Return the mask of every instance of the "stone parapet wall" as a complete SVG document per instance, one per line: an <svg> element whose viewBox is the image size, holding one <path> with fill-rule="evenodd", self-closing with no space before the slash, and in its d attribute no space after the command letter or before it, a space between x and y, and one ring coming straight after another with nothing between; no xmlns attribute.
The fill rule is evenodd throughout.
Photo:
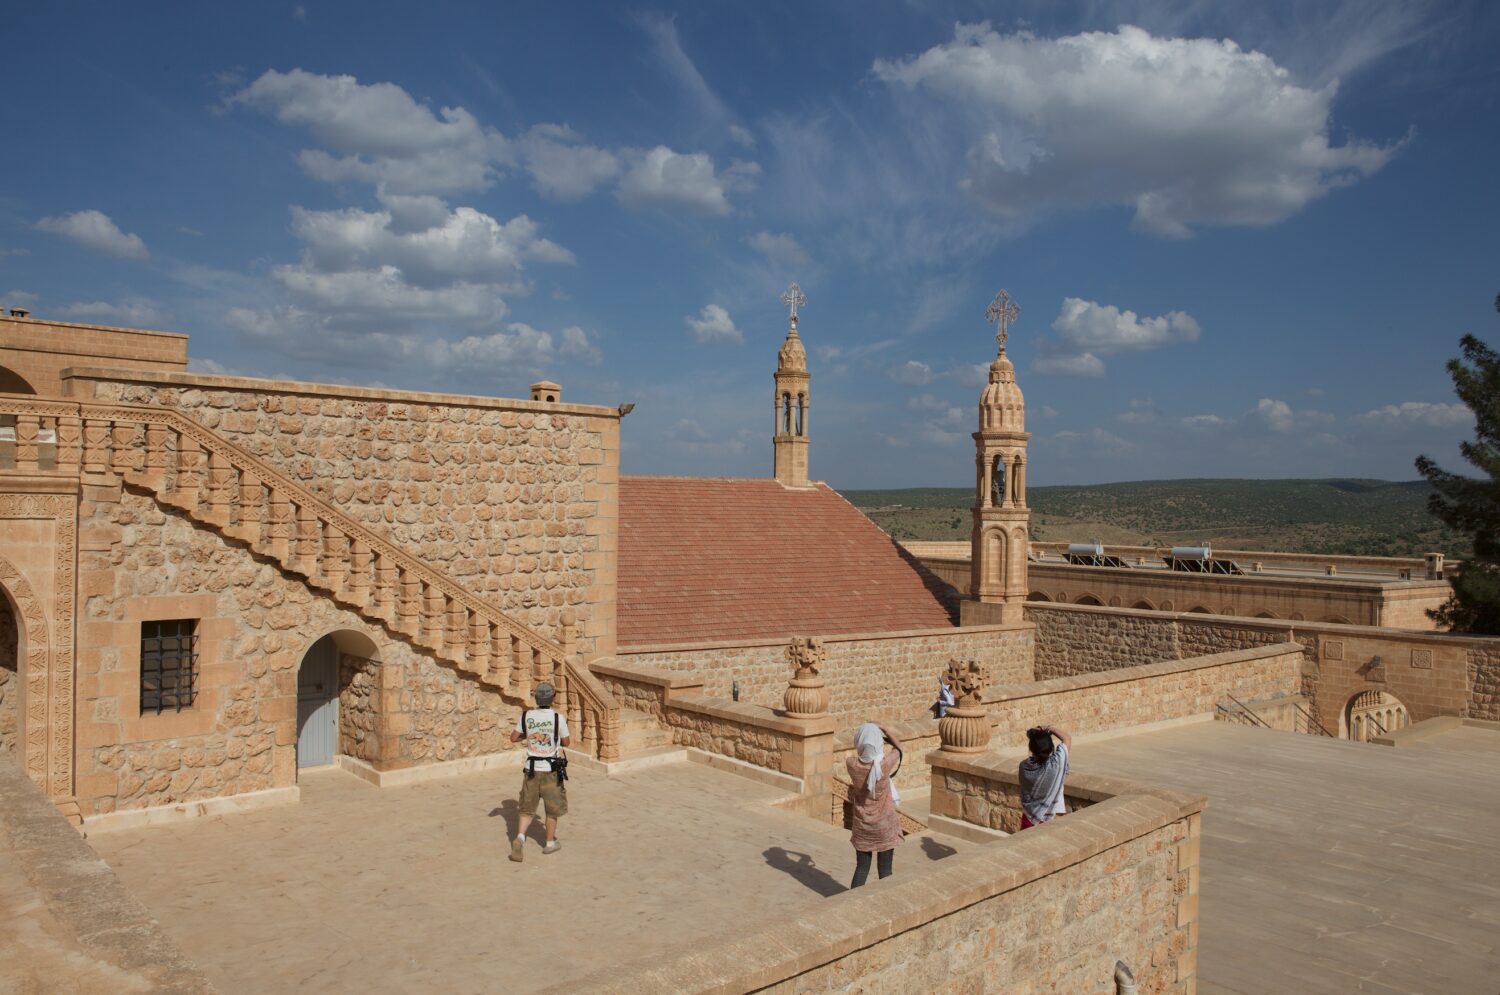
<svg viewBox="0 0 1500 995"><path fill-rule="evenodd" d="M822 637L828 657L820 672L830 691L830 713L842 724L866 721L904 720L919 717L936 700L937 680L951 658L976 659L985 667L991 681L1007 683L1032 680L1033 627L1025 623L896 633ZM620 654L618 659L667 671L692 674L701 679L706 695L729 700L736 680L739 684L741 702L779 709L792 669L785 655L786 641L737 643L716 643L699 646L640 647Z"/></svg>
<svg viewBox="0 0 1500 995"><path fill-rule="evenodd" d="M70 382L76 395L176 409L287 474L290 478L536 630L557 640L562 611L570 607L578 614L579 648L587 657L614 652L618 510L619 414L608 408L180 374L138 374L127 371L73 370Z"/></svg>
<svg viewBox="0 0 1500 995"><path fill-rule="evenodd" d="M1466 656L1466 667L1469 689L1469 708L1467 716L1472 718L1500 722L1500 640L1492 640L1483 645L1469 647Z"/></svg>
<svg viewBox="0 0 1500 995"><path fill-rule="evenodd" d="M4 882L7 940L0 966L0 989L9 992L129 993L146 992L204 995L218 991L200 970L187 959L155 918L129 891L17 764L0 761L0 881Z"/></svg>
<svg viewBox="0 0 1500 995"><path fill-rule="evenodd" d="M1044 610L1028 603L1025 614L1037 627L1035 658L1035 678L1042 681L1182 658L1177 624L1171 616L1146 616L1136 612L1111 614L1104 623L1098 615Z"/></svg>
<svg viewBox="0 0 1500 995"><path fill-rule="evenodd" d="M322 636L334 632L341 648L339 749L384 771L511 749L508 737L521 704L476 683L255 556L249 550L128 486L86 485L80 507L78 665L78 798L85 817L291 786L296 782L297 670L307 650ZM139 704L141 623L162 618L198 621L198 697L191 707L142 715Z"/></svg>
<svg viewBox="0 0 1500 995"><path fill-rule="evenodd" d="M794 742L801 738L793 722L776 722L776 716L757 706L719 700L699 694L686 694L675 697L665 716L665 723L677 745L696 748L774 771L783 771L783 758L792 751Z"/></svg>
<svg viewBox="0 0 1500 995"><path fill-rule="evenodd" d="M816 992L1111 992L1117 957L1133 969L1141 992L1187 995L1196 989L1202 799L1112 781L1109 796L1069 819L984 846L929 868L920 876L897 876L874 887L839 893L804 915L738 923L718 941L697 941L679 952L617 967L547 991Z"/></svg>
<svg viewBox="0 0 1500 995"><path fill-rule="evenodd" d="M1298 694L1301 686L1302 646L1289 644L1144 665L1106 672L986 689L985 702L997 736L1004 743L1023 743L1025 729L1042 723L1060 726L1077 735L1211 714L1218 703L1232 696L1246 701L1278 698Z"/></svg>
<svg viewBox="0 0 1500 995"><path fill-rule="evenodd" d="M1317 723L1330 734L1340 735L1346 703L1362 691L1379 690L1395 696L1405 705L1414 722L1441 715L1500 718L1500 638L1314 622L1255 619L1187 613L1129 611L1091 606L1027 603L1027 619L1037 625L1038 675L1060 671L1105 672L1113 665L1127 665L1134 655L1153 656L1171 650L1165 660L1295 641L1303 648L1302 692ZM1143 625L1156 627L1149 643L1141 634ZM1131 646L1133 638L1148 647L1141 652Z"/></svg>

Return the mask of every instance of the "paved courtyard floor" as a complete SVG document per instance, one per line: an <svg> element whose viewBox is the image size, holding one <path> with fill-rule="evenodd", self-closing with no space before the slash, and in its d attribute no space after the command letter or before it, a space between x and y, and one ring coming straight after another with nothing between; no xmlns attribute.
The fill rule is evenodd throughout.
<svg viewBox="0 0 1500 995"><path fill-rule="evenodd" d="M405 787L377 789L337 769L304 774L300 804L143 830L95 834L88 840L184 951L224 993L311 991L410 992L522 992L543 988L788 909L804 910L845 889L854 862L847 831L769 806L781 791L688 762L611 778L580 770L569 782L571 814L561 822L562 851L547 856L533 843L519 866L507 859L520 771L490 772ZM896 854L896 874L911 875L966 848L959 840L909 839Z"/></svg>
<svg viewBox="0 0 1500 995"><path fill-rule="evenodd" d="M1073 769L1116 775L1207 795L1212 800L1204 816L1198 973L1200 993L1470 993L1488 995L1500 991L1500 732L1464 727L1400 749L1211 722L1076 746Z"/></svg>

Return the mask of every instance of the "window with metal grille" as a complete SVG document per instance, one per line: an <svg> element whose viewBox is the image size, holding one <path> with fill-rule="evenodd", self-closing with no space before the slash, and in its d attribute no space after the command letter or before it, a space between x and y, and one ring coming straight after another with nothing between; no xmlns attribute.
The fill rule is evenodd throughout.
<svg viewBox="0 0 1500 995"><path fill-rule="evenodd" d="M140 710L142 714L182 709L191 706L195 701L198 664L197 620L163 620L142 622L140 689Z"/></svg>

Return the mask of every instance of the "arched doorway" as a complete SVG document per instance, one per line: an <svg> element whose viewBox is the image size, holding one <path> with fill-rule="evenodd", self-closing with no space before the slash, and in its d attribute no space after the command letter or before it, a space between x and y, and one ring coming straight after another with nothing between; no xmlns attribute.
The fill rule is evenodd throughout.
<svg viewBox="0 0 1500 995"><path fill-rule="evenodd" d="M299 770L330 765L340 753L346 752L344 732L351 718L341 698L353 680L376 665L377 647L368 636L353 630L340 630L323 636L311 644L305 652L298 670L297 693L297 766Z"/></svg>
<svg viewBox="0 0 1500 995"><path fill-rule="evenodd" d="M1147 600L1143 599L1134 603L1133 609L1140 610L1156 610L1152 604Z"/></svg>
<svg viewBox="0 0 1500 995"><path fill-rule="evenodd" d="M1088 594L1084 594L1077 598L1076 604L1088 606L1097 606L1102 607L1103 603L1095 596Z"/></svg>
<svg viewBox="0 0 1500 995"><path fill-rule="evenodd" d="M1050 602L1051 600L1046 593L1039 591L1033 591L1029 593L1027 600L1035 602Z"/></svg>
<svg viewBox="0 0 1500 995"><path fill-rule="evenodd" d="M1394 696L1382 690L1366 690L1353 695L1345 707L1342 724L1345 737L1358 742L1366 742L1375 737L1388 735L1411 724L1406 707Z"/></svg>
<svg viewBox="0 0 1500 995"><path fill-rule="evenodd" d="M17 614L8 594L0 587L0 754L13 757L19 753L22 740L21 725L24 713L22 705L23 683L20 671L21 649L21 635Z"/></svg>

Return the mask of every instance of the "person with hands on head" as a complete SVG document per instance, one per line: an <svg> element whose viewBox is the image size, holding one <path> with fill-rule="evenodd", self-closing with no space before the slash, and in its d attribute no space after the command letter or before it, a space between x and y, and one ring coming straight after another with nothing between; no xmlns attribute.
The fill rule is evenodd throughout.
<svg viewBox="0 0 1500 995"><path fill-rule="evenodd" d="M1045 725L1027 729L1030 755L1019 764L1019 774L1023 812L1020 826L1022 830L1041 824L1066 813L1064 794L1064 780L1069 768L1071 737L1067 731L1055 726Z"/></svg>
<svg viewBox="0 0 1500 995"><path fill-rule="evenodd" d="M877 862L879 877L883 879L892 875L894 850L903 838L897 808L900 797L892 779L901 762L903 752L899 741L883 725L866 723L857 728L855 740L856 756L846 758L846 767L851 783L850 798L853 817L851 841L856 851L856 867L850 888L858 888L866 883L873 854Z"/></svg>

